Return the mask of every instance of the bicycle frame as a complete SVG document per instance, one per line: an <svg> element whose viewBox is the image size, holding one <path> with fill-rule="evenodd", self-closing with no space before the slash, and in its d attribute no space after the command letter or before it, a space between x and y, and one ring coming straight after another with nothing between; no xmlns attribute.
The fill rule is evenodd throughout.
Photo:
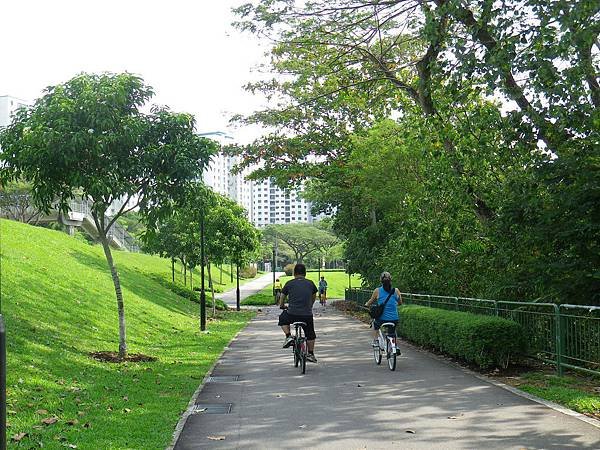
<svg viewBox="0 0 600 450"><path fill-rule="evenodd" d="M302 326L306 326L306 323L302 322L293 322L294 329L293 342L292 349L294 357L294 366L297 367L300 365L301 372L304 374L306 370L306 362L308 351L308 346L306 337L303 334L303 330Z"/></svg>
<svg viewBox="0 0 600 450"><path fill-rule="evenodd" d="M373 345L374 358L377 365L381 364L381 355L383 351L386 355L388 365L390 370L394 371L396 367L396 359L397 353L395 323L387 322L382 324L378 331L377 339L377 343ZM381 330L385 329L385 335Z"/></svg>

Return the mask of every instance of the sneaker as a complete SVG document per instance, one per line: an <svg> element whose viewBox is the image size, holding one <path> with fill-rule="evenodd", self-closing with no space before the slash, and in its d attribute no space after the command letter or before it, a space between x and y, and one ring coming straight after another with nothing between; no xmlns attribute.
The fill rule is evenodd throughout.
<svg viewBox="0 0 600 450"><path fill-rule="evenodd" d="M317 359L314 354L308 353L310 354L307 354L306 360L313 363L317 363Z"/></svg>
<svg viewBox="0 0 600 450"><path fill-rule="evenodd" d="M287 348L291 346L294 340L292 336L286 336L284 343L282 348Z"/></svg>

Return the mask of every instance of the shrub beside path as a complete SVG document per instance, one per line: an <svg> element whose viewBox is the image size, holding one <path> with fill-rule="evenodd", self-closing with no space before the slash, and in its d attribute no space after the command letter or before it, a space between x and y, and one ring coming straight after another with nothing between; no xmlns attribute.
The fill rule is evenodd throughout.
<svg viewBox="0 0 600 450"><path fill-rule="evenodd" d="M239 381L232 383L206 383L196 400L197 404L232 403L231 414L207 414L202 412L190 415L176 445L177 450L217 448L240 449L316 448L321 449L369 449L390 448L413 449L600 449L600 428L505 390L428 354L405 345L395 372L390 372L384 362L377 367L372 359L368 326L337 311L315 304L315 321L318 337L316 353L320 363L308 365L306 374L302 375L293 367L291 351L282 349L283 335L276 325L277 307L265 308L233 341L214 369L213 376L239 375Z"/></svg>

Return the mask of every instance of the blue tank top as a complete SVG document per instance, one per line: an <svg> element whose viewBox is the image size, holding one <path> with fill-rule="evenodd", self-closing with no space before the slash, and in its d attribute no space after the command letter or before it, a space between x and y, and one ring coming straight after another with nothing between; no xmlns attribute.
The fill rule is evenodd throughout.
<svg viewBox="0 0 600 450"><path fill-rule="evenodd" d="M379 320L386 321L399 320L398 312L397 308L399 299L395 287L392 295L389 299L385 307L382 315ZM389 292L385 291L383 287L379 287L378 298L377 302L381 305L385 302L388 297Z"/></svg>

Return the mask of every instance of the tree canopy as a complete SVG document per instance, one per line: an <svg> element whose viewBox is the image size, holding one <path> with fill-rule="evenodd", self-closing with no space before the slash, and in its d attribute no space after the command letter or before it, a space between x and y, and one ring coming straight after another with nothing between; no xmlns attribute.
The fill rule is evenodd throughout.
<svg viewBox="0 0 600 450"><path fill-rule="evenodd" d="M30 107L19 110L11 123L0 135L2 169L0 181L4 184L12 180L24 179L31 183L34 202L44 211L56 206L62 211L68 211L70 199L78 197L92 201L91 212L113 277L119 316L119 355L124 358L127 351L124 306L118 273L113 262L107 234L116 220L125 213L136 208L149 224L154 223L184 197L187 185L201 174L218 147L217 143L196 135L194 118L188 114L171 112L167 107L152 107L149 114L141 111L153 95L153 91L140 77L126 73L116 74L80 74L65 83L47 88L42 96ZM119 201L122 207L111 217L106 215L109 205Z"/></svg>
<svg viewBox="0 0 600 450"><path fill-rule="evenodd" d="M272 177L282 186L308 180L307 195L318 210L335 214L334 231L348 241L345 250L353 268L374 284L381 269L393 270L405 289L443 294L592 303L600 301L600 282L595 269L600 263L600 210L598 158L599 53L600 6L593 2L549 2L541 0L513 0L499 4L485 0L456 0L363 2L358 0L299 2L280 0L263 0L237 8L239 28L273 39L269 68L275 77L247 84L247 90L265 93L273 106L236 120L265 126L270 133L248 146L235 149L245 168L264 159L264 164L253 176Z"/></svg>
<svg viewBox="0 0 600 450"><path fill-rule="evenodd" d="M307 256L313 253L318 252L326 253L335 245L340 241L330 232L326 229L311 224L303 223L291 223L289 224L269 225L263 229L263 236L266 242L274 243L277 240L281 240L291 249L294 254L295 262L302 263Z"/></svg>

